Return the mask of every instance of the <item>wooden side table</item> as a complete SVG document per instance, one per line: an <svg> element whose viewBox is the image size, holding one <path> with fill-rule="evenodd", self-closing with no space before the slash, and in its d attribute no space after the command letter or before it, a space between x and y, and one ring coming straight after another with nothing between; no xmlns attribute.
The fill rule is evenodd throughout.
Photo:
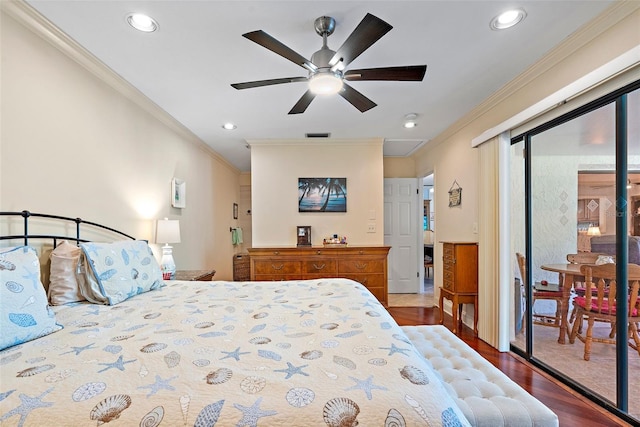
<svg viewBox="0 0 640 427"><path fill-rule="evenodd" d="M210 270L180 270L176 271L176 275L175 280L192 281L211 281L217 271L212 269Z"/></svg>
<svg viewBox="0 0 640 427"><path fill-rule="evenodd" d="M457 330L459 319L461 320L463 304L474 304L474 334L478 334L477 324L478 320L478 293L468 293L452 292L441 287L440 292L439 304L440 312L440 324L443 324L443 298L446 298L452 301L453 332L457 334Z"/></svg>

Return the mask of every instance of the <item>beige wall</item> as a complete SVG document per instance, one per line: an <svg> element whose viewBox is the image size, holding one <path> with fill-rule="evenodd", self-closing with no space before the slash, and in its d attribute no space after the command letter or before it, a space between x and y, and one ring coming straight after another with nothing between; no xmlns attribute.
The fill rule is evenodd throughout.
<svg viewBox="0 0 640 427"><path fill-rule="evenodd" d="M182 242L174 245L174 256L178 269L216 268L216 278L230 279L232 275L232 248L229 227L237 224L232 218L232 204L238 200L239 172L206 147L203 143L100 65L78 55L73 59L57 48L65 41L47 39L35 25L28 29L4 9L1 19L1 71L0 209L4 211L23 210L76 217L108 225L141 239L154 240L155 219L165 217L180 219ZM187 209L175 209L170 206L170 183L173 176L183 179L187 182Z"/></svg>
<svg viewBox="0 0 640 427"><path fill-rule="evenodd" d="M384 178L413 178L417 177L415 167L415 162L413 158L409 157L383 157L384 173Z"/></svg>
<svg viewBox="0 0 640 427"><path fill-rule="evenodd" d="M472 227L478 216L477 202L482 195L482 189L478 187L478 152L470 146L472 139L553 93L634 47L640 45L640 11L637 10L640 4L618 5L612 10L581 30L520 76L472 111L453 126L420 149L413 157L415 161L417 176L423 176L435 170L436 216L436 233L439 240L457 239L476 240ZM455 178L462 188L462 205L458 211L448 207L448 191Z"/></svg>
<svg viewBox="0 0 640 427"><path fill-rule="evenodd" d="M413 157L415 161L417 176L424 176L430 171L435 171L436 219L436 241L451 240L479 240L473 230L473 224L478 221L478 204L483 195L480 186L478 149L471 148L471 140L490 129L640 44L640 2L619 2L599 17L576 33L521 75L473 110L447 130L417 151ZM455 178L462 188L462 205L458 208L448 208L447 192ZM442 273L440 255L441 245L436 245L436 252L436 283L440 282ZM500 262L509 264L512 260L495 259L493 265L479 267L498 270ZM481 284L480 287L495 287L499 284ZM481 317L480 322L487 321Z"/></svg>
<svg viewBox="0 0 640 427"><path fill-rule="evenodd" d="M251 178L253 247L296 246L296 226L312 226L312 245L321 245L323 239L333 234L346 235L351 245L380 245L384 243L383 226L383 171L382 140L338 140L316 141L250 141L252 170ZM298 213L297 186L299 177L324 177L347 178L347 213ZM376 233L367 233L368 224L376 224Z"/></svg>

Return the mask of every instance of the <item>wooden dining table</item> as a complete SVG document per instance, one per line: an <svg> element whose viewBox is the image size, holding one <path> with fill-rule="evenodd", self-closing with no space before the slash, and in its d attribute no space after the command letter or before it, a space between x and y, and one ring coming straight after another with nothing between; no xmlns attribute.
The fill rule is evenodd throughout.
<svg viewBox="0 0 640 427"><path fill-rule="evenodd" d="M563 305L561 315L560 329L558 343L565 344L565 337L568 336L569 330L568 326L569 306L569 302L572 289L576 281L580 282L584 280L584 276L581 272L580 269L583 264L567 263L561 263L557 264L544 264L539 267L544 270L558 273L563 292Z"/></svg>

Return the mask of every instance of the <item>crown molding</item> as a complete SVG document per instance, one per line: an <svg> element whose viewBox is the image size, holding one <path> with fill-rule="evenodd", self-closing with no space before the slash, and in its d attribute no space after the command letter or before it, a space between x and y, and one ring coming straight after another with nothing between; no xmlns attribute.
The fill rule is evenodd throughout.
<svg viewBox="0 0 640 427"><path fill-rule="evenodd" d="M0 0L0 10L10 16L25 27L49 43L85 69L94 76L134 103L183 138L209 154L236 172L241 172L201 139L136 88L116 73L83 47L54 25L23 0Z"/></svg>
<svg viewBox="0 0 640 427"><path fill-rule="evenodd" d="M640 1L622 0L613 4L595 18L584 25L551 50L543 57L501 88L495 92L463 117L457 121L447 129L423 146L434 147L446 141L489 111L513 96L521 89L529 84L573 54L578 50L627 17L640 9Z"/></svg>

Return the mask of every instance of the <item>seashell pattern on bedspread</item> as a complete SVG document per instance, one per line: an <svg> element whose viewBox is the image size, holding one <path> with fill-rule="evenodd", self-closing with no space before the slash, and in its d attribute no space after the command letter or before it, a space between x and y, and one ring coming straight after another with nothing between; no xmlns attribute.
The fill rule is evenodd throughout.
<svg viewBox="0 0 640 427"><path fill-rule="evenodd" d="M435 374L382 305L363 285L347 279L323 279L281 282L195 282L167 281L167 286L135 296L114 306L79 303L55 307L56 319L65 329L0 352L0 422L1 426L79 425L133 426L184 425L207 426L465 426L470 425Z"/></svg>

